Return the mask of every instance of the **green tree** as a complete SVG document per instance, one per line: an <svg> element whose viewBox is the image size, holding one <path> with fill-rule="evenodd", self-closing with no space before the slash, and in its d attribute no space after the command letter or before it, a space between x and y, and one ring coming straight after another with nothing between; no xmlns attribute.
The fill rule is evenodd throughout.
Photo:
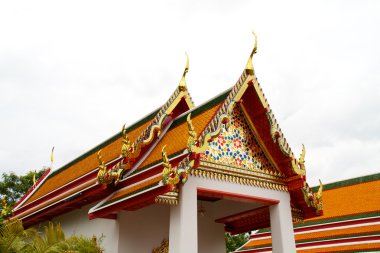
<svg viewBox="0 0 380 253"><path fill-rule="evenodd" d="M26 175L20 176L16 175L14 172L3 173L0 182L0 198L7 197L7 205L12 206L22 197L23 197L28 190L33 184L34 171L29 171ZM42 176L45 173L46 169L40 169L36 174L36 180Z"/></svg>
<svg viewBox="0 0 380 253"><path fill-rule="evenodd" d="M42 235L39 234L35 235L31 242L24 250L24 252L33 253L56 253L65 251L69 248L68 244L65 238L64 232L59 224L55 225L50 221L47 226L44 227L44 234Z"/></svg>
<svg viewBox="0 0 380 253"><path fill-rule="evenodd" d="M101 238L98 240L94 237L90 239L86 237L74 235L70 237L67 241L69 245L69 251L84 253L99 253L103 252L103 249L99 245L103 239Z"/></svg>
<svg viewBox="0 0 380 253"><path fill-rule="evenodd" d="M4 223L3 228L0 228L0 252L3 253L101 253L103 251L95 237L91 238L74 235L68 238L65 237L64 232L60 225L49 222L47 226L44 227L44 233L38 233L36 229L32 228L24 229L21 221L17 220L9 220Z"/></svg>
<svg viewBox="0 0 380 253"><path fill-rule="evenodd" d="M0 252L5 253L14 253L23 252L25 248L28 244L31 238L38 234L34 228L30 228L25 230L23 226L21 221L17 220L11 221L6 221L0 229Z"/></svg>
<svg viewBox="0 0 380 253"><path fill-rule="evenodd" d="M226 252L229 253L234 251L241 247L244 244L249 240L249 237L247 233L236 235L233 236L229 233L225 233L226 247Z"/></svg>

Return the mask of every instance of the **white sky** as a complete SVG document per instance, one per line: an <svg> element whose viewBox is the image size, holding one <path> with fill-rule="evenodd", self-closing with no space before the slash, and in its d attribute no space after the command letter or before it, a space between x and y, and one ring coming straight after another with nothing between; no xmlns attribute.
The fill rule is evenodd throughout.
<svg viewBox="0 0 380 253"><path fill-rule="evenodd" d="M315 186L319 177L325 183L380 172L380 1L138 1L0 1L0 172L12 170L19 174L50 164L50 149L55 146L55 167L59 168L118 132L124 123L130 125L165 102L177 86L184 68L186 50L191 58L187 84L196 106L234 85L244 68L253 44L252 28L258 35L258 53L254 57L255 71L267 98L294 153L299 154L303 142L307 149L306 160L308 182Z"/></svg>

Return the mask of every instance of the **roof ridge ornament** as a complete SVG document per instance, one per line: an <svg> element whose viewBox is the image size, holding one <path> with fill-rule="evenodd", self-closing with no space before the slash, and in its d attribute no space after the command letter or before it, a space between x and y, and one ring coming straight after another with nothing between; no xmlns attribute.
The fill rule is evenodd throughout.
<svg viewBox="0 0 380 253"><path fill-rule="evenodd" d="M50 159L51 165L50 163L50 168L53 168L54 160L54 148L55 148L53 145L51 152Z"/></svg>
<svg viewBox="0 0 380 253"><path fill-rule="evenodd" d="M184 91L187 90L185 77L188 72L189 68L189 58L187 52L185 52L186 56L186 65L181 79L179 85L179 89L180 91Z"/></svg>
<svg viewBox="0 0 380 253"><path fill-rule="evenodd" d="M293 158L293 160L291 162L292 167L292 171L297 175L306 176L305 159L306 150L304 144L302 144L302 151L299 159Z"/></svg>
<svg viewBox="0 0 380 253"><path fill-rule="evenodd" d="M164 145L162 149L162 158L163 168L164 166L162 173L162 181L164 185L169 185L171 190L172 191L177 189L176 186L180 181L180 177L177 171L177 167L172 167L172 166L169 160L165 149L166 147L166 145Z"/></svg>
<svg viewBox="0 0 380 253"><path fill-rule="evenodd" d="M308 207L311 207L315 209L317 215L323 215L323 185L320 179L319 178L319 182L320 184L317 192L315 194L306 182L304 182L304 186L305 187L301 188L304 196L305 201Z"/></svg>
<svg viewBox="0 0 380 253"><path fill-rule="evenodd" d="M255 74L254 71L253 65L252 61L253 55L257 53L257 35L252 29L253 36L254 34L255 40L254 47L249 57L245 68L245 72L250 75L254 75Z"/></svg>

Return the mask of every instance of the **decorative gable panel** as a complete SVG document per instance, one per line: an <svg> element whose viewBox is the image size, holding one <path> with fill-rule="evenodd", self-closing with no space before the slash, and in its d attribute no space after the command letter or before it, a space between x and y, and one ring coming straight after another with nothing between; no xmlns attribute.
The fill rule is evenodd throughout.
<svg viewBox="0 0 380 253"><path fill-rule="evenodd" d="M203 160L210 162L236 167L252 171L275 171L266 157L264 152L260 147L248 124L242 111L237 107L235 107L230 118L230 125L227 130L224 124L219 136L209 143L209 148L205 153Z"/></svg>

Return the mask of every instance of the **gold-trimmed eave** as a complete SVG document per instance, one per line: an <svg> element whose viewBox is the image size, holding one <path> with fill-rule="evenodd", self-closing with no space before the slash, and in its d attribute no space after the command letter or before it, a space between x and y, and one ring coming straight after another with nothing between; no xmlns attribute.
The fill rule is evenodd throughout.
<svg viewBox="0 0 380 253"><path fill-rule="evenodd" d="M165 194L170 190L162 182L162 175L163 174L159 173L150 177L118 190L107 197L97 204L97 205L90 209L89 214L89 219L99 218L103 217L111 213L126 209L136 210L139 206L154 204L156 203L155 199L159 196ZM151 200L149 203L145 203L145 197L147 197ZM158 195L151 194L158 190L160 190ZM138 198L143 198L140 202L135 200Z"/></svg>
<svg viewBox="0 0 380 253"><path fill-rule="evenodd" d="M264 172L260 170L256 169L251 171L244 169L227 165L212 163L208 161L201 160L200 165L196 170L190 170L190 175L214 180L218 180L246 185L255 186L268 189L282 191L287 192L288 190L287 185L284 179L283 175L275 172L268 171Z"/></svg>
<svg viewBox="0 0 380 253"><path fill-rule="evenodd" d="M106 198L89 211L90 219L100 217L96 213L100 212L105 213L101 210L109 209L113 211L112 207L121 203L155 190L162 187L161 193L155 196L153 194L150 199L154 199L154 203L149 204L160 204L177 205L179 200L178 193L178 189L177 185L180 183L184 184L186 182L188 175L188 171L193 164L193 162L186 157L179 162L176 167L172 167L165 151L165 145L162 151L163 162L162 165L163 171L154 175L120 189L115 192ZM170 176L174 174L174 178ZM125 179L121 181L127 180Z"/></svg>
<svg viewBox="0 0 380 253"><path fill-rule="evenodd" d="M155 198L155 203L159 204L172 205L178 205L179 201L179 196L178 192L175 192L171 191L164 194L160 195Z"/></svg>
<svg viewBox="0 0 380 253"><path fill-rule="evenodd" d="M51 198L47 201L45 201L32 207L28 208L13 216L12 219L20 219L22 220L27 218L30 216L47 209L51 206L58 203L66 200L71 198L71 197L75 195L80 194L84 191L90 189L95 186L96 186L96 181L94 180L89 180L84 183L69 190Z"/></svg>

